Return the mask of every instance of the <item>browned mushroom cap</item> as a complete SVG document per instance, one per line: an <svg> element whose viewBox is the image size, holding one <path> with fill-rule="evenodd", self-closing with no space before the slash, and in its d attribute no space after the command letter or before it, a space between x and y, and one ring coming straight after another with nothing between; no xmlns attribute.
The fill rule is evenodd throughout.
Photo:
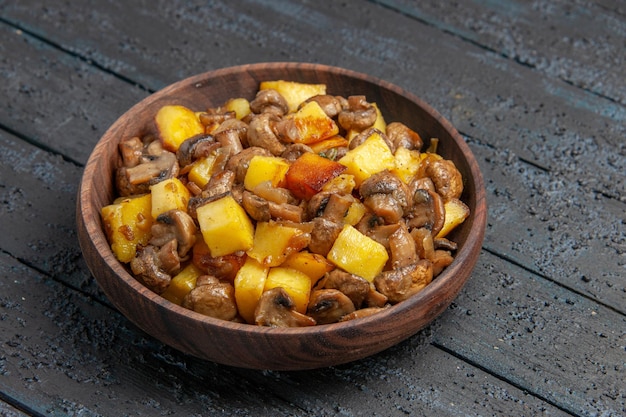
<svg viewBox="0 0 626 417"><path fill-rule="evenodd" d="M343 97L339 96L325 95L316 95L306 100L302 105L313 101L318 103L324 112L328 117L333 118L339 114L343 110L349 107L348 101Z"/></svg>
<svg viewBox="0 0 626 417"><path fill-rule="evenodd" d="M352 313L355 309L354 305L350 299L339 290L331 289L314 290L311 295L307 310L307 314L315 320L319 324L325 324L334 323L338 321L347 314Z"/></svg>
<svg viewBox="0 0 626 417"><path fill-rule="evenodd" d="M150 240L150 244L159 247L172 240L176 240L177 244L177 250L181 258L185 257L196 241L196 236L197 228L192 217L182 210L175 209L166 212L159 215L151 228L151 232L152 236Z"/></svg>
<svg viewBox="0 0 626 417"><path fill-rule="evenodd" d="M137 165L141 162L141 156L142 158L144 144L139 137L131 137L122 140L119 144L119 150L122 157L123 165L128 168L133 167Z"/></svg>
<svg viewBox="0 0 626 417"><path fill-rule="evenodd" d="M269 206L269 202L265 199L258 196L253 193L248 191L244 191L242 197L242 206L249 216L253 219L259 222L265 222L270 221L271 217Z"/></svg>
<svg viewBox="0 0 626 417"><path fill-rule="evenodd" d="M375 122L377 117L377 113L374 106L366 101L366 97L362 95L348 97L348 109L342 110L338 115L338 122L346 130L354 129L360 131L372 126Z"/></svg>
<svg viewBox="0 0 626 417"><path fill-rule="evenodd" d="M238 313L235 297L235 290L232 284L221 281L215 277L209 276L202 276L198 278L196 287L192 290L184 297L181 305L184 307L204 315L228 321L235 319Z"/></svg>
<svg viewBox="0 0 626 417"><path fill-rule="evenodd" d="M302 143L293 143L288 145L287 145L285 150L280 156L285 159L289 161L294 161L304 154L307 153L313 153L313 150L309 146Z"/></svg>
<svg viewBox="0 0 626 417"><path fill-rule="evenodd" d="M396 231L389 236L389 245L391 256L391 264L393 269L400 268L417 262L418 258L415 242L409 232L407 226L403 223L400 224Z"/></svg>
<svg viewBox="0 0 626 417"><path fill-rule="evenodd" d="M207 156L221 145L215 142L215 140L213 136L205 134L200 134L187 139L183 141L176 152L177 159L180 167L185 167L193 162L197 159Z"/></svg>
<svg viewBox="0 0 626 417"><path fill-rule="evenodd" d="M248 142L251 147L260 147L268 150L273 155L277 156L282 154L285 150L285 145L278 139L273 126L278 120L275 115L268 113L263 113L257 116L256 116L250 121L247 136Z"/></svg>
<svg viewBox="0 0 626 417"><path fill-rule="evenodd" d="M176 262L177 254L175 249L175 245L167 244L159 250L151 245L139 249L135 258L131 259L130 266L133 273L147 287L158 294L162 293L169 285L172 277L165 269L172 269L172 263Z"/></svg>
<svg viewBox="0 0 626 417"><path fill-rule="evenodd" d="M271 156L271 154L268 150L258 146L252 146L245 149L237 154L230 157L225 167L226 169L235 173L235 181L238 183L243 183L251 159L256 155L267 156Z"/></svg>
<svg viewBox="0 0 626 417"><path fill-rule="evenodd" d="M374 283L378 291L387 296L391 303L397 303L406 299L420 291L432 281L433 271L431 262L427 260L421 260L410 265L397 269L383 272L374 279Z"/></svg>
<svg viewBox="0 0 626 417"><path fill-rule="evenodd" d="M367 297L371 289L371 286L369 282L363 278L339 269L334 269L325 276L323 286L327 289L337 289L350 298L355 308L360 308Z"/></svg>
<svg viewBox="0 0 626 417"><path fill-rule="evenodd" d="M463 190L463 181L462 176L452 161L443 159L438 159L429 162L426 167L425 174L432 179L438 194L440 194L445 201L455 198L460 198Z"/></svg>
<svg viewBox="0 0 626 417"><path fill-rule="evenodd" d="M342 224L331 221L321 217L317 217L311 222L313 226L311 233L311 240L309 244L309 249L311 252L326 256L343 228Z"/></svg>
<svg viewBox="0 0 626 417"><path fill-rule="evenodd" d="M227 150L229 155L234 155L242 151L244 147L242 143L247 143L247 137L248 125L237 119L230 119L223 122L213 133L214 136L218 143L226 150Z"/></svg>
<svg viewBox="0 0 626 417"><path fill-rule="evenodd" d="M275 287L264 292L260 298L255 311L255 322L257 325L274 327L299 327L312 326L316 324L314 319L295 310L295 304L287 292L282 287Z"/></svg>
<svg viewBox="0 0 626 417"><path fill-rule="evenodd" d="M410 228L420 228L424 227L430 230L434 237L442 229L445 219L445 209L443 200L439 194L430 190L420 189L416 189L413 199L413 204L407 215L407 223Z"/></svg>
<svg viewBox="0 0 626 417"><path fill-rule="evenodd" d="M409 188L396 176L387 170L385 170L371 176L362 182L359 188L359 192L363 200L364 205L377 215L382 218L388 223L397 223L403 216L406 211L410 208L411 202L409 198Z"/></svg>
<svg viewBox="0 0 626 417"><path fill-rule="evenodd" d="M278 116L282 116L288 113L289 109L288 104L284 97L274 89L267 89L258 91L255 98L250 103L250 110L256 114L265 113L270 113Z"/></svg>
<svg viewBox="0 0 626 417"><path fill-rule="evenodd" d="M147 193L150 186L164 180L177 176L179 171L179 166L175 154L163 149L159 141L154 141L147 146L145 146L139 164L131 167L121 166L116 172L116 185L120 196L127 196Z"/></svg>
<svg viewBox="0 0 626 417"><path fill-rule="evenodd" d="M392 122L387 125L386 129L386 133L389 139L393 144L392 152L401 147L411 150L419 150L423 147L423 142L419 134L400 122Z"/></svg>

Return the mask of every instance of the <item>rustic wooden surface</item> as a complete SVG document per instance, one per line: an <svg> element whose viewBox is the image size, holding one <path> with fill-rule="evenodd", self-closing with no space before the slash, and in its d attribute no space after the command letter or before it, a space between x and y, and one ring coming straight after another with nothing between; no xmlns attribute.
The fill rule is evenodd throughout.
<svg viewBox="0 0 626 417"><path fill-rule="evenodd" d="M125 415L345 415L487 415L626 416L626 39L626 6L622 0L416 2L396 0L336 2L264 1L210 2L171 0L164 2L0 0L0 231L0 416ZM483 251L471 280L451 307L429 327L408 340L377 355L347 365L305 372L261 372L226 367L184 356L140 332L113 308L87 272L76 240L74 206L82 168L98 138L115 119L138 100L180 78L224 66L263 61L306 61L340 66L384 78L422 97L454 123L475 153L486 180L490 216Z"/></svg>

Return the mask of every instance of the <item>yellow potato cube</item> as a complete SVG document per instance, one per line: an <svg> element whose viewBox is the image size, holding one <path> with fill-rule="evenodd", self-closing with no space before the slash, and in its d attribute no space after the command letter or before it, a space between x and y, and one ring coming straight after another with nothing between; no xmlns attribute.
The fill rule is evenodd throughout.
<svg viewBox="0 0 626 417"><path fill-rule="evenodd" d="M155 117L155 124L164 148L174 153L185 140L194 136L204 133L204 127L200 121L197 114L191 110L181 105L167 105L160 108Z"/></svg>
<svg viewBox="0 0 626 417"><path fill-rule="evenodd" d="M196 184L201 188L205 187L208 183L213 173L213 168L216 158L216 154L212 154L204 158L198 160L194 162L188 174L188 179Z"/></svg>
<svg viewBox="0 0 626 417"><path fill-rule="evenodd" d="M240 120L246 116L251 112L250 108L250 104L248 100L244 98L234 98L227 101L224 106L224 109L228 111L235 111L236 118Z"/></svg>
<svg viewBox="0 0 626 417"><path fill-rule="evenodd" d="M463 223L470 213L469 209L460 199L453 198L444 203L445 218L443 227L439 232L436 237L444 237L457 226Z"/></svg>
<svg viewBox="0 0 626 417"><path fill-rule="evenodd" d="M278 80L276 81L265 81L260 83L260 90L271 89L275 90L284 97L288 104L290 112L295 112L301 103L313 96L326 94L326 84L309 84L290 81Z"/></svg>
<svg viewBox="0 0 626 417"><path fill-rule="evenodd" d="M322 191L342 194L345 195L351 195L356 185L353 175L347 174L342 174L335 177L330 180L322 187Z"/></svg>
<svg viewBox="0 0 626 417"><path fill-rule="evenodd" d="M390 170L394 168L395 164L394 156L386 143L379 133L375 131L362 143L353 149L348 151L338 162L346 166L347 169L345 173L354 175L355 181L358 186L366 179L372 175L386 169Z"/></svg>
<svg viewBox="0 0 626 417"><path fill-rule="evenodd" d="M215 257L228 255L238 251L245 251L252 248L254 236L254 227L250 219L245 211L230 194L219 199L200 206L196 210L198 221L203 238L210 250L211 256Z"/></svg>
<svg viewBox="0 0 626 417"><path fill-rule="evenodd" d="M336 265L348 272L359 276L371 282L383 269L389 257L386 248L381 244L366 236L350 225L345 225L328 254L327 258Z"/></svg>
<svg viewBox="0 0 626 417"><path fill-rule="evenodd" d="M269 272L269 267L264 266L259 263L253 258L247 258L245 262L238 271L234 280L235 298L239 313L246 322L252 324L254 323L254 314L256 307L265 287L265 283Z"/></svg>
<svg viewBox="0 0 626 417"><path fill-rule="evenodd" d="M255 259L263 265L272 267L282 264L289 255L302 249L307 246L310 240L310 235L298 228L286 226L273 222L259 222L256 227L253 246L246 254Z"/></svg>
<svg viewBox="0 0 626 417"><path fill-rule="evenodd" d="M149 193L142 196L120 199L117 203L103 207L101 210L101 214L108 240L111 245L111 248L117 259L121 262L128 263L135 257L137 245L146 245L151 237L151 228L152 224L151 209L151 197Z"/></svg>
<svg viewBox="0 0 626 417"><path fill-rule="evenodd" d="M312 144L337 135L339 131L337 124L329 117L326 114L317 102L309 102L300 108L293 116L293 120L295 124L298 139L293 141L299 143Z"/></svg>
<svg viewBox="0 0 626 417"><path fill-rule="evenodd" d="M384 133L386 133L386 129L387 125L385 120L377 104L376 103L372 103L372 104L375 108L377 113L377 117L373 127L379 130Z"/></svg>
<svg viewBox="0 0 626 417"><path fill-rule="evenodd" d="M357 200L355 200L350 206L344 218L344 223L354 226L360 221L367 211L367 209L364 204Z"/></svg>
<svg viewBox="0 0 626 417"><path fill-rule="evenodd" d="M195 288L197 279L199 276L203 275L203 272L193 264L189 264L173 277L168 287L161 295L161 296L174 303L180 305L183 299L189 292Z"/></svg>
<svg viewBox="0 0 626 417"><path fill-rule="evenodd" d="M279 287L283 288L287 292L294 302L295 310L301 313L305 313L308 305L311 287L311 280L308 275L295 269L280 267L270 268L266 281L264 291Z"/></svg>
<svg viewBox="0 0 626 417"><path fill-rule="evenodd" d="M256 186L263 182L269 181L273 187L280 187L284 181L285 177L290 165L285 159L273 156L268 156L256 155L250 160L244 181L244 186L248 191L253 191Z"/></svg>
<svg viewBox="0 0 626 417"><path fill-rule="evenodd" d="M151 186L151 210L152 218L156 220L159 215L168 211L175 209L187 212L187 208L190 197L190 192L182 182L176 178L172 178L160 182Z"/></svg>
<svg viewBox="0 0 626 417"><path fill-rule="evenodd" d="M404 182L408 184L418 171L420 167L421 159L420 152L415 150L410 150L403 147L398 147L394 156L394 168L390 170Z"/></svg>
<svg viewBox="0 0 626 417"><path fill-rule="evenodd" d="M304 273L310 277L312 286L328 272L334 269L334 265L327 260L324 256L306 251L302 251L291 254L281 265L281 267L294 269Z"/></svg>

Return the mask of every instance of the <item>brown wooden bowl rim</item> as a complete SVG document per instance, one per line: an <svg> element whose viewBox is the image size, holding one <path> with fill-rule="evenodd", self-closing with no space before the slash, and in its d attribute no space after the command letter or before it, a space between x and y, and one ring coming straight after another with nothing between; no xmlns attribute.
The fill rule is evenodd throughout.
<svg viewBox="0 0 626 417"><path fill-rule="evenodd" d="M437 120L454 140L469 164L471 175L466 180L474 183L476 210L471 213L472 225L464 244L457 252L452 263L435 279L420 292L408 299L371 316L344 322L299 328L273 328L226 321L203 315L182 307L165 299L147 288L129 273L125 268L113 255L103 229L99 212L90 202L89 193L92 189L91 180L97 171L99 150L107 140L111 140L110 134L119 120L115 121L98 142L89 158L84 170L80 185L77 221L82 222L94 246L110 268L114 271L120 280L140 297L144 297L159 307L170 311L182 320L192 320L200 325L215 326L234 332L243 332L253 335L263 335L273 337L324 334L330 332L371 327L372 322L379 322L408 314L415 305L432 301L449 280L457 279L456 275L466 262L476 262L484 236L486 221L486 202L483 178L471 150L451 123L428 104L415 95L387 81L362 73L338 67L320 64L288 62L268 62L227 67L198 74L176 82L143 99L123 114L131 113L151 102L167 95L181 86L201 83L208 78L216 78L234 71L254 71L258 69L281 68L305 69L330 72L336 75L351 77L375 84L415 103ZM457 294L453 294L445 300L446 306L455 298ZM97 271L91 271L98 281ZM470 277L468 272L465 281ZM98 248L104 248L104 253Z"/></svg>

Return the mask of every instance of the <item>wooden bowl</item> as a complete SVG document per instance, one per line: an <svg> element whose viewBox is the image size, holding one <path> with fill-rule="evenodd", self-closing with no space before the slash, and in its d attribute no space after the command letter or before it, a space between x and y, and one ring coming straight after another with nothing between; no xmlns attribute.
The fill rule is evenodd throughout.
<svg viewBox="0 0 626 417"><path fill-rule="evenodd" d="M87 265L108 298L126 317L143 330L164 343L190 355L223 364L246 368L280 370L302 370L347 363L379 352L417 333L447 308L469 278L480 252L486 223L486 208L484 184L477 162L463 139L449 122L419 98L387 82L352 71L323 65L299 63L265 63L221 69L194 76L171 85L141 101L120 117L108 130L97 144L85 167L77 201L77 223L79 240ZM419 133L424 139L439 138L438 152L447 159L452 159L465 178L465 189L462 199L470 207L471 215L450 237L459 244L453 263L422 291L411 298L372 316L340 323L302 328L270 328L224 321L205 316L171 303L143 286L113 255L103 229L99 210L114 200L113 179L120 139L141 133L160 107L166 104L181 104L195 110L203 110L210 106L219 106L232 97L253 98L261 81L279 79L312 83L325 83L330 94L346 96L365 94L369 102L376 102L388 121L401 121Z"/></svg>

